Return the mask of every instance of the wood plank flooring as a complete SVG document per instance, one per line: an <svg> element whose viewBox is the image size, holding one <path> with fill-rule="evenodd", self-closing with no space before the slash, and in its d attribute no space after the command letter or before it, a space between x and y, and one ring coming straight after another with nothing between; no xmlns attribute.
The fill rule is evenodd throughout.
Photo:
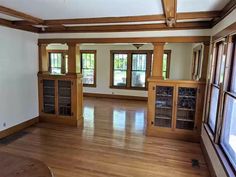
<svg viewBox="0 0 236 177"><path fill-rule="evenodd" d="M40 123L12 136L0 141L0 151L2 151L27 157L31 157L45 162L51 169L56 177L137 177L190 177L209 176L208 169L199 144L185 142L181 141L151 137L147 137L144 135L146 116L146 102L140 101L117 100L107 99L85 98L84 103L84 130L61 125L56 125L45 123ZM192 159L199 160L200 167L192 167Z"/></svg>

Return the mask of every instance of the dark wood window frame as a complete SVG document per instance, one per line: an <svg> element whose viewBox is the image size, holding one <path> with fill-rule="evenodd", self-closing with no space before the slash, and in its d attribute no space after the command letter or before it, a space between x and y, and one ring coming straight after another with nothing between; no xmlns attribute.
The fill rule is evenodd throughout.
<svg viewBox="0 0 236 177"><path fill-rule="evenodd" d="M151 75L152 59L153 50L111 50L110 53L110 88L120 89L139 90L147 90L148 85L147 80ZM146 63L146 72L145 87L133 87L131 86L132 74L132 54L147 54ZM127 76L126 81L126 86L115 86L114 83L114 54L127 54L128 56L126 75ZM171 52L171 50L165 50L164 53L167 54L168 59L167 60L167 75L169 79L170 71Z"/></svg>
<svg viewBox="0 0 236 177"><path fill-rule="evenodd" d="M201 71L202 65L201 67L203 56L202 57L203 51L203 46L201 45L199 45L193 49L193 54L192 69L192 79L194 80L198 80L196 79L200 78Z"/></svg>
<svg viewBox="0 0 236 177"><path fill-rule="evenodd" d="M236 100L236 94L230 92L231 80L233 76L232 77L233 68L232 70L233 64L231 63L233 63L236 57L234 51L235 53L236 47L236 35L228 35L228 36L213 43L213 48L217 48L216 47L216 44L220 42L224 42L225 47L223 51L223 55L225 55L224 74L224 78L222 82L222 83L217 84L215 83L215 79L219 79L219 78L215 78L216 72L216 65L218 58L218 52L215 51L215 49L212 50L212 55L213 59L210 70L211 70L208 85L208 93L212 94L211 93L211 86L218 87L220 91L219 98L217 109L216 123L215 127L216 131L214 134L210 127L208 123L209 115L209 111L205 112L204 127L209 137L218 157L220 160L225 171L230 177L236 175L236 169L231 162L225 150L221 144L222 132L223 129L225 125L224 124L224 118L226 102L226 97L227 95L232 97ZM209 101L211 96L208 96L207 100L207 104L206 107L208 108L210 107L210 103ZM220 77L220 73L219 76Z"/></svg>
<svg viewBox="0 0 236 177"><path fill-rule="evenodd" d="M93 74L94 78L94 83L92 84L83 84L84 87L96 87L96 81L97 77L96 72L97 74L97 68L96 70L97 66L97 62L96 64L97 60L97 51L95 50L82 50L80 51L81 57L81 61L80 59L81 65L80 70L81 68L81 72L82 74L83 66L82 59L82 55L83 53L94 54L94 70Z"/></svg>

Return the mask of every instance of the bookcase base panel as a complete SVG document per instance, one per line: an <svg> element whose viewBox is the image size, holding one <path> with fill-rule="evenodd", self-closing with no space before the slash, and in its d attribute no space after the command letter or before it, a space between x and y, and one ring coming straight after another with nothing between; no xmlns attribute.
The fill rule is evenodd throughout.
<svg viewBox="0 0 236 177"><path fill-rule="evenodd" d="M165 138L181 140L186 141L198 143L200 142L200 134L189 132L176 131L169 129L171 130L161 130L157 128L149 129L151 128L147 129L146 134L148 136L152 136L161 138Z"/></svg>
<svg viewBox="0 0 236 177"><path fill-rule="evenodd" d="M53 117L41 116L39 118L40 123L41 122L46 122L60 124L69 125L67 126L82 127L83 125L83 117L80 117L78 120L69 118L68 119L64 118Z"/></svg>

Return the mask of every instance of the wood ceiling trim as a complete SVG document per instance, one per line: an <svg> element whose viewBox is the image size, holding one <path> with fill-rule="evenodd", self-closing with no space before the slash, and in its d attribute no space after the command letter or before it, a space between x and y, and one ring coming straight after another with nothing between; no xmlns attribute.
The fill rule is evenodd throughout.
<svg viewBox="0 0 236 177"><path fill-rule="evenodd" d="M164 13L165 14L166 22L169 27L173 27L175 25L177 18L177 14L176 16L177 12L176 13L177 9L177 0L162 0L162 4Z"/></svg>
<svg viewBox="0 0 236 177"><path fill-rule="evenodd" d="M180 22L176 24L174 28L167 27L165 23L157 24L146 24L126 25L111 25L91 26L78 26L59 28L55 27L45 28L45 30L44 31L40 30L40 33L52 33L77 32L119 32L138 31L146 31L165 30L172 30L191 29L205 29L210 28L209 23L210 22Z"/></svg>
<svg viewBox="0 0 236 177"><path fill-rule="evenodd" d="M215 17L212 21L212 26L214 26L222 20L235 9L236 9L236 0L232 0L228 2L225 6L220 12L219 17Z"/></svg>
<svg viewBox="0 0 236 177"><path fill-rule="evenodd" d="M70 38L60 39L56 38L52 39L40 39L38 40L38 44L45 44L56 43L60 43L64 44L69 42L78 43L122 43L166 43L166 42L173 43L191 43L210 42L210 36L187 36L181 37L183 36L179 36L175 37L153 37L133 38Z"/></svg>
<svg viewBox="0 0 236 177"><path fill-rule="evenodd" d="M20 26L14 25L11 21L3 19L0 18L0 25L16 29L18 29L31 32L37 33L39 32L38 28L31 26Z"/></svg>
<svg viewBox="0 0 236 177"><path fill-rule="evenodd" d="M205 12L200 12L184 13L177 13L177 20L181 20L196 19L205 19L216 18L220 16L220 11L207 11Z"/></svg>
<svg viewBox="0 0 236 177"><path fill-rule="evenodd" d="M39 18L31 16L31 15L26 14L22 12L17 11L3 6L0 6L0 13L14 17L18 18L31 22L35 24L43 23L43 20Z"/></svg>
<svg viewBox="0 0 236 177"><path fill-rule="evenodd" d="M117 23L134 22L140 22L157 21L161 21L165 20L165 16L161 14L157 15L152 15L138 16L134 16L116 17L112 17L94 18L86 18L74 19L56 20L45 20L44 24L47 25L54 25L71 24L90 24L107 23Z"/></svg>

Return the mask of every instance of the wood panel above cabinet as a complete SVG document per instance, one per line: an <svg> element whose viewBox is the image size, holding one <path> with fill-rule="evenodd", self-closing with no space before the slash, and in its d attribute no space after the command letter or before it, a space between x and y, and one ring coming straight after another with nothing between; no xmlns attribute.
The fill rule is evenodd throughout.
<svg viewBox="0 0 236 177"><path fill-rule="evenodd" d="M205 82L188 81L184 81L160 80L154 78L150 78L149 81L148 104L148 112L147 131L147 135L154 136L176 139L186 140L188 141L199 142L200 138L201 126L205 88Z"/></svg>

